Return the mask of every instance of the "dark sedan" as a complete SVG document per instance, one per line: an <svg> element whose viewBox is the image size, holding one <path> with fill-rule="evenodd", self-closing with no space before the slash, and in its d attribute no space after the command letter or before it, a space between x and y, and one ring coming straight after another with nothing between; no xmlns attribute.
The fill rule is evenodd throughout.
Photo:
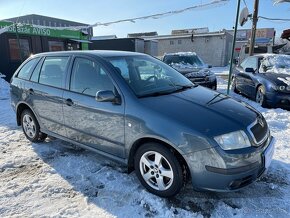
<svg viewBox="0 0 290 218"><path fill-rule="evenodd" d="M285 55L271 54L261 54L259 55L251 56L247 58L239 65L235 68L232 85L232 88L234 92L243 94L249 97L259 103L263 107L279 107L289 109L290 107L290 56Z"/></svg>
<svg viewBox="0 0 290 218"><path fill-rule="evenodd" d="M211 66L204 63L202 60L196 53L192 52L179 52L177 53L173 53L165 54L163 58L163 61L175 69L180 73L186 77L192 82L199 85L215 90L216 90L217 86L217 80L215 74L210 70Z"/></svg>

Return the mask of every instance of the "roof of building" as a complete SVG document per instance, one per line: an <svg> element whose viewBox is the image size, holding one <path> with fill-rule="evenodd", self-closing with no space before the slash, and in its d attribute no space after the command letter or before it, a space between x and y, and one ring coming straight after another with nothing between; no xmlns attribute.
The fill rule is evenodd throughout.
<svg viewBox="0 0 290 218"><path fill-rule="evenodd" d="M30 19L37 20L50 20L54 22L56 21L59 22L67 23L71 26L88 26L89 24L82 23L68 20L62 19L57 18L53 17L46 16L34 14L31 14L22 16L16 17L14 17L6 19L4 20L15 22L17 21L22 22L26 20L32 20Z"/></svg>
<svg viewBox="0 0 290 218"><path fill-rule="evenodd" d="M212 32L199 34L195 34L191 35L193 34L176 35L162 35L151 37L145 37L143 38L147 40L151 39L154 40L171 39L189 38L194 37L205 37L218 36L222 36L228 33L223 31L221 32Z"/></svg>

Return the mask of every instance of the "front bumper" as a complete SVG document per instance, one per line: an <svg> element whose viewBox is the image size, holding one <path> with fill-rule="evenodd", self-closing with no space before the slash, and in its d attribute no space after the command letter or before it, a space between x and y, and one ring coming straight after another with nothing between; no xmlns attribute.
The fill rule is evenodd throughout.
<svg viewBox="0 0 290 218"><path fill-rule="evenodd" d="M185 158L189 166L191 173L192 184L195 190L232 191L249 185L262 175L270 165L274 150L274 138L270 136L264 146L258 148L250 147L252 148L242 149L240 153L235 152L227 153L218 147L204 150L185 155Z"/></svg>
<svg viewBox="0 0 290 218"><path fill-rule="evenodd" d="M283 108L290 109L290 93L276 92L274 93L266 93L266 100L268 105L272 107L279 107Z"/></svg>

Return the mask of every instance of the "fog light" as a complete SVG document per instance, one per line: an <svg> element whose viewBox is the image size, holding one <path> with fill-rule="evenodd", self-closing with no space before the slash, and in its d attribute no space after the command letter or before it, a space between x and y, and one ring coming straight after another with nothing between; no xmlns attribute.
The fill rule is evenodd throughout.
<svg viewBox="0 0 290 218"><path fill-rule="evenodd" d="M282 102L280 103L285 104L289 104L289 101L285 99L284 99L280 101Z"/></svg>

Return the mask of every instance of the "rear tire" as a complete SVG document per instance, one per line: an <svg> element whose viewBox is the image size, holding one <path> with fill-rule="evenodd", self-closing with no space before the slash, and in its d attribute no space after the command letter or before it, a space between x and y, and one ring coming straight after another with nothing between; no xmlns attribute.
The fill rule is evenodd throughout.
<svg viewBox="0 0 290 218"><path fill-rule="evenodd" d="M40 127L38 122L36 118L33 113L29 109L25 109L21 114L21 125L26 138L32 142L40 142L44 141L47 136L45 133L40 132Z"/></svg>
<svg viewBox="0 0 290 218"><path fill-rule="evenodd" d="M263 108L267 107L265 92L265 89L263 85L262 85L260 86L259 86L257 90L255 99L257 103L258 103L263 107L265 107Z"/></svg>
<svg viewBox="0 0 290 218"><path fill-rule="evenodd" d="M161 197L171 197L179 193L184 183L184 178L182 168L179 162L172 152L161 144L155 143L146 143L139 148L136 153L134 163L136 174L142 185L150 192Z"/></svg>

